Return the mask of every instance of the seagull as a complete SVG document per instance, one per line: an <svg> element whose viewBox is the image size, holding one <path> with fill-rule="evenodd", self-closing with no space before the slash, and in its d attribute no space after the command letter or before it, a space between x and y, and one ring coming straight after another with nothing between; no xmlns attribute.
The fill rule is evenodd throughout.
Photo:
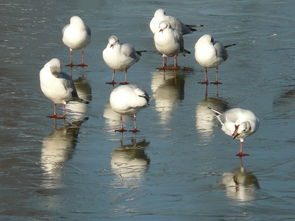
<svg viewBox="0 0 295 221"><path fill-rule="evenodd" d="M84 67L88 65L84 63L84 48L90 43L91 37L91 31L90 29L83 21L79 16L72 16L70 19L70 24L68 24L63 28L62 33L63 31L63 36L62 40L65 45L70 48L70 63L66 66L80 66ZM82 63L77 65L72 63L72 50L79 50L82 49L81 56L82 54Z"/></svg>
<svg viewBox="0 0 295 221"><path fill-rule="evenodd" d="M114 131L123 133L127 131L123 126L123 119L122 115L133 115L134 124L134 128L128 132L138 133L139 131L136 125L136 114L139 110L139 109L144 107L148 105L149 103L149 95L143 90L137 87L137 86L133 84L129 84L127 85L121 85L113 89L110 95L110 103L111 107L113 110L121 115L121 128L117 130Z"/></svg>
<svg viewBox="0 0 295 221"><path fill-rule="evenodd" d="M114 81L116 71L124 71L125 75L125 81L120 83L121 84L128 84L127 77L128 72L127 71L130 67L140 59L141 55L141 53L146 51L136 51L134 47L130 44L126 43L122 44L119 41L118 37L114 35L113 35L108 38L108 43L106 47L103 51L103 58L106 64L112 69L113 69L112 81L110 82L105 82L108 84L116 84L115 79Z"/></svg>
<svg viewBox="0 0 295 221"><path fill-rule="evenodd" d="M47 62L43 67L40 72L40 83L41 89L45 96L51 100L54 104L54 114L47 117L51 118L60 119L65 119L65 114L62 116L58 116L56 109L57 104L63 104L63 109L67 103L71 101L76 101L84 103L89 103L81 99L80 99L78 95L73 81L71 77L67 73L61 72L61 68L60 59L54 58Z"/></svg>
<svg viewBox="0 0 295 221"><path fill-rule="evenodd" d="M197 31L196 27L201 27L204 25L190 25L184 24L178 19L172 16L167 16L165 10L163 9L157 9L154 14L154 17L151 19L150 24L150 28L153 34L155 34L158 30L159 25L162 21L166 21L170 24L172 28L179 32L179 33L183 35L191 33L195 31Z"/></svg>
<svg viewBox="0 0 295 221"><path fill-rule="evenodd" d="M156 49L162 54L162 67L157 69L164 70L177 70L178 66L177 65L177 57L179 53L190 53L190 52L184 49L184 45L183 38L182 34L177 31L171 27L171 25L166 21L162 21L159 25L158 31L154 34L154 41ZM167 57L174 57L174 63L173 67L168 67L167 64Z"/></svg>
<svg viewBox="0 0 295 221"><path fill-rule="evenodd" d="M209 107L208 108L210 109L215 113L218 120L221 124L222 126L222 130L228 135L233 137L233 139L239 139L240 141L240 150L236 155L240 157L247 156L249 155L244 153L243 152L243 143L245 138L251 135L256 132L259 126L259 120L252 111L240 108L233 108L228 110L223 113L221 113Z"/></svg>
<svg viewBox="0 0 295 221"><path fill-rule="evenodd" d="M208 84L208 76L207 69L210 68L216 68L216 80L211 83L216 84L221 84L221 83L218 78L219 77L218 68L219 65L226 60L227 60L228 56L226 49L227 48L231 46L232 46L236 45L234 44L223 46L220 42L214 41L214 39L211 35L207 34L205 34L199 38L195 45L195 58L198 63L205 69L205 80L199 83Z"/></svg>

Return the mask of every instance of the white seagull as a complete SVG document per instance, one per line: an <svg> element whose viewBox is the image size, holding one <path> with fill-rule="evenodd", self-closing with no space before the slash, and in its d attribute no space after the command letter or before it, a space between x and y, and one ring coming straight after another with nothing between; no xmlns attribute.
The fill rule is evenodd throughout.
<svg viewBox="0 0 295 221"><path fill-rule="evenodd" d="M166 13L164 9L157 9L154 14L154 17L151 19L150 24L150 28L153 34L155 34L158 30L159 25L162 21L166 21L170 24L172 28L179 32L179 33L183 35L191 33L195 31L197 31L196 27L201 27L204 25L190 25L184 24L178 19L172 16L170 16L166 15Z"/></svg>
<svg viewBox="0 0 295 221"><path fill-rule="evenodd" d="M239 139L240 141L240 150L237 154L238 157L248 156L248 154L243 153L243 143L245 138L251 135L256 132L259 126L259 120L252 111L243 109L241 108L233 108L228 110L223 113L221 113L213 109L208 107L210 109L217 114L216 115L216 116L222 126L222 130L228 135L233 137L233 139Z"/></svg>
<svg viewBox="0 0 295 221"><path fill-rule="evenodd" d="M139 60L141 56L141 52L145 52L143 51L136 51L134 47L130 44L126 43L122 44L119 41L118 37L114 35L113 35L108 38L108 43L106 47L103 51L103 58L106 64L113 70L112 81L110 82L105 82L108 84L116 84L115 79L114 81L116 71L124 71L125 75L125 81L120 83L121 84L128 84L127 77L128 72L127 71L131 66Z"/></svg>
<svg viewBox="0 0 295 221"><path fill-rule="evenodd" d="M91 37L91 31L90 29L83 21L79 16L72 16L70 19L70 24L67 24L63 29L63 36L62 40L65 45L70 48L70 63L66 66L83 66L81 67L87 66L84 62L84 48L90 43ZM81 56L82 54L82 63L77 65L72 63L72 50L78 50L82 49Z"/></svg>
<svg viewBox="0 0 295 221"><path fill-rule="evenodd" d="M199 82L201 83L208 84L208 76L207 69L210 68L216 68L216 80L211 83L216 84L222 84L219 80L218 66L228 58L228 54L227 53L226 48L234 45L236 44L234 44L223 46L220 42L214 41L214 39L211 35L207 34L205 34L199 38L195 45L195 58L198 63L205 69L205 78L204 82Z"/></svg>
<svg viewBox="0 0 295 221"><path fill-rule="evenodd" d="M144 107L148 105L149 99L149 95L143 90L132 84L127 84L129 85L121 85L113 89L110 95L110 104L112 109L116 112L120 114L121 114L121 128L117 130L114 131L119 132L123 132L127 131L123 126L123 119L122 115L133 115L134 124L134 128L128 131L135 133L139 132L136 125L136 114L139 109Z"/></svg>
<svg viewBox="0 0 295 221"><path fill-rule="evenodd" d="M163 62L161 68L158 69L163 70L175 70L178 68L177 63L177 57L179 53L190 53L190 52L184 49L184 43L182 34L177 31L171 27L171 25L166 21L162 21L159 25L158 30L154 35L154 43L156 48L162 55ZM168 67L167 64L167 57L174 57L174 63L173 67Z"/></svg>
<svg viewBox="0 0 295 221"><path fill-rule="evenodd" d="M58 104L63 104L64 109L66 104L71 101L76 101L85 103L89 102L80 99L78 95L73 81L71 77L67 73L61 72L61 68L60 59L54 58L47 62L43 67L40 72L40 83L41 89L45 96L51 100L54 104L54 114L47 117L58 119L65 119L65 113L62 117L57 115L56 106Z"/></svg>

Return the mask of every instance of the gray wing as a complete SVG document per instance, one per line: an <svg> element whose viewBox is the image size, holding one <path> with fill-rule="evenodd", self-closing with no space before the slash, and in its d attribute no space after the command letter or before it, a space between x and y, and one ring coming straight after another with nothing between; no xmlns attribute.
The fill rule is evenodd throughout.
<svg viewBox="0 0 295 221"><path fill-rule="evenodd" d="M136 61L138 61L140 57L140 54L137 52L136 51L132 45L127 43L126 44L122 44L121 47L121 52L125 55L132 58Z"/></svg>
<svg viewBox="0 0 295 221"><path fill-rule="evenodd" d="M221 57L224 61L228 58L228 55L226 50L222 44L218 42L215 42L214 45L215 50L216 48L216 53L217 57Z"/></svg>
<svg viewBox="0 0 295 221"><path fill-rule="evenodd" d="M80 100L80 98L79 98L73 81L71 77L67 74L63 72L61 72L58 77L59 78L61 79L64 87L66 91L67 91L72 94L72 99L70 100Z"/></svg>
<svg viewBox="0 0 295 221"><path fill-rule="evenodd" d="M180 48L180 52L184 52L184 42L182 34L176 30L173 30L174 35L175 39L179 44Z"/></svg>

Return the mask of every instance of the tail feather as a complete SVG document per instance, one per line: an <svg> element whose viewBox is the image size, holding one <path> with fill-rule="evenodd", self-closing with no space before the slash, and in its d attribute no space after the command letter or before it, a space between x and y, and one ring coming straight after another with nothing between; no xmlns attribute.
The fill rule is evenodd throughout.
<svg viewBox="0 0 295 221"><path fill-rule="evenodd" d="M215 110L212 108L208 106L208 110L209 109L216 114L216 117L221 124L222 126L224 124L221 119L220 116L221 118L222 113L218 112L220 111Z"/></svg>
<svg viewBox="0 0 295 221"><path fill-rule="evenodd" d="M142 53L147 52L147 50L146 50L139 50L135 52L138 53L141 57Z"/></svg>
<svg viewBox="0 0 295 221"><path fill-rule="evenodd" d="M230 46L235 46L237 44L233 43L235 44L225 45L224 48L232 47Z"/></svg>
<svg viewBox="0 0 295 221"><path fill-rule="evenodd" d="M185 54L191 54L191 52L185 49L183 49L182 53L183 51L183 56L185 56Z"/></svg>

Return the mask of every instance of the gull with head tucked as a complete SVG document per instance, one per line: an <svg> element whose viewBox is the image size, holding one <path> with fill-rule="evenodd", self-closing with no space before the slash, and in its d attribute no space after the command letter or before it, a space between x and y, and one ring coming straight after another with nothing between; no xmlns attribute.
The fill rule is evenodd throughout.
<svg viewBox="0 0 295 221"><path fill-rule="evenodd" d="M223 113L221 113L211 108L208 108L215 112L216 116L222 126L222 130L228 135L233 137L233 139L239 139L240 141L240 150L237 154L237 156L241 157L249 155L244 153L243 152L243 143L245 138L251 135L256 132L259 126L259 120L252 111L243 109L241 108L233 108L228 110Z"/></svg>
<svg viewBox="0 0 295 221"><path fill-rule="evenodd" d="M195 58L198 63L203 67L204 67L205 73L205 80L199 83L208 84L208 73L207 69L210 68L216 68L216 80L211 83L216 84L221 84L220 80L219 82L219 77L218 66L228 58L228 54L226 48L236 45L234 44L224 46L219 42L218 41L214 41L214 39L211 35L207 34L205 34L199 38L195 45Z"/></svg>
<svg viewBox="0 0 295 221"><path fill-rule="evenodd" d="M172 16L170 16L166 15L166 13L164 9L157 9L154 14L154 17L151 19L150 24L150 28L153 34L155 34L158 30L159 25L162 21L166 21L170 24L172 28L179 32L179 33L183 35L191 33L195 31L197 31L196 27L201 27L204 25L190 25L184 24L178 19Z"/></svg>
<svg viewBox="0 0 295 221"><path fill-rule="evenodd" d="M70 24L67 24L63 29L63 39L62 37L63 42L66 46L70 48L70 63L66 66L83 66L81 67L87 66L84 61L84 48L90 43L91 37L91 31L90 29L83 21L79 16L72 16L70 20ZM72 59L72 50L79 50L82 49L81 56L82 56L82 60L81 64L75 65L77 64L73 64Z"/></svg>
<svg viewBox="0 0 295 221"><path fill-rule="evenodd" d="M139 110L140 109L148 105L149 100L149 96L146 92L135 85L131 84L127 84L129 85L121 85L113 89L110 95L110 105L113 110L118 113L121 114L121 128L117 130L114 131L118 132L122 132L122 133L127 131L123 126L123 120L122 115L133 115L134 124L134 128L128 131L135 133L139 132L136 125L136 114Z"/></svg>
<svg viewBox="0 0 295 221"><path fill-rule="evenodd" d="M45 96L49 99L54 103L54 114L47 117L58 119L65 119L65 113L62 117L57 115L56 106L58 104L63 104L63 109L67 103L71 101L75 101L85 103L89 103L81 99L78 95L73 81L71 76L61 71L61 67L60 60L55 57L48 62L43 67L40 72L40 83L41 89Z"/></svg>

